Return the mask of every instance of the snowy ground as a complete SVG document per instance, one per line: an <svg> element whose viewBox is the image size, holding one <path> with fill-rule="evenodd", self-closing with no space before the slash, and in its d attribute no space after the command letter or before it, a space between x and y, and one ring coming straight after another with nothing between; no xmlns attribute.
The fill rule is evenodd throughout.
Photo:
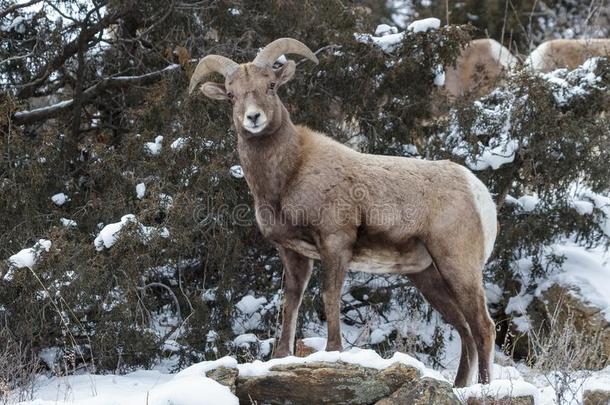
<svg viewBox="0 0 610 405"><path fill-rule="evenodd" d="M86 374L73 376L49 378L42 376L38 376L33 400L17 403L25 405L105 404L110 405L156 404L204 405L237 404L238 400L227 388L204 376L206 372L220 366L237 368L242 376L264 375L270 367L280 364L325 361L331 362L340 361L380 369L386 368L397 361L419 369L422 375L450 382L455 371L447 369L440 372L427 367L417 359L402 353L396 353L389 359L383 359L373 351L354 348L341 353L318 351L304 358L292 357L264 362L258 361L242 364L230 357L195 364L175 374L168 374L162 365L153 370L141 370L124 375L96 375ZM555 393L549 382L549 376L538 375L523 365L511 366L502 366L496 363L494 367L494 379L491 384L483 386L476 384L466 388L454 390L457 396L464 401L470 397L483 395L497 397L532 395L536 404L547 405L554 404ZM583 389L607 389L610 385L610 368L597 372L575 377L571 384L576 395L570 398L567 403L581 403ZM312 342L320 343L320 339L313 339ZM9 397L7 402L16 403ZM500 362L504 358L500 355Z"/></svg>
<svg viewBox="0 0 610 405"><path fill-rule="evenodd" d="M418 354L416 359L406 354L396 353L389 359L383 359L373 351L354 348L344 353L325 353L325 325L313 321L305 327L304 344L318 352L306 358L292 358L263 362L259 361L238 365L236 360L230 357L199 363L172 375L168 370L175 369L175 361L166 360L151 370L140 370L124 375L95 375L87 374L59 377L38 376L35 381L33 394L28 402L17 402L23 398L23 391L8 398L8 403L47 405L52 404L170 404L237 404L236 398L224 387L205 377L205 371L220 365L238 367L243 376L263 373L273 365L289 362L303 362L320 360L335 361L339 360L383 369L397 360L416 367L425 375L450 382L454 379L459 360L460 348L459 336L434 314L429 320L408 315L401 304L395 302L382 318L373 311L363 315L370 321L366 327L343 325L344 347L375 345L385 340L391 333L396 332L403 336L414 335L421 342L432 343L435 327L440 326L443 332L444 350L436 371L424 364L432 364L426 355ZM523 330L528 324L524 309L535 294L539 295L553 283L576 287L575 293L584 301L599 308L606 318L610 318L610 289L605 281L610 279L610 254L601 249L586 249L569 241L549 247L549 251L566 257L560 269L543 280L537 280L538 289L533 292L523 291L508 301L514 313L523 313ZM498 350L493 372L495 380L488 386L475 385L455 392L462 399L483 394L500 397L521 394L533 395L537 404L555 404L555 388L559 385L558 376L541 374L522 364L515 364ZM282 300L279 294L266 298L247 294L235 305L239 311L234 321L235 347L257 345L262 356L269 355L273 339L260 340L251 331L260 329L261 319L265 312L278 309ZM604 370L596 372L578 371L568 378L570 396L561 403L582 403L582 394L585 389L610 387L610 366ZM526 258L517 262L515 272L526 285L530 280L531 261ZM38 249L26 249L18 258L27 257L28 261L35 261ZM491 303L498 292L490 284L487 292ZM349 303L355 299L346 292L342 298ZM215 300L211 289L203 299ZM357 284L359 275L355 273L350 282ZM379 279L377 287L383 287L384 279Z"/></svg>

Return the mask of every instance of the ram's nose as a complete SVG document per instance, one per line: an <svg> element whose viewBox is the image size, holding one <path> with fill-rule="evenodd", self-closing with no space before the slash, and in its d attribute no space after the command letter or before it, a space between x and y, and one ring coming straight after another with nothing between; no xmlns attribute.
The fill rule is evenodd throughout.
<svg viewBox="0 0 610 405"><path fill-rule="evenodd" d="M261 114L260 112L251 112L247 114L246 115L247 119L253 124L251 125L256 125L259 118L260 118Z"/></svg>

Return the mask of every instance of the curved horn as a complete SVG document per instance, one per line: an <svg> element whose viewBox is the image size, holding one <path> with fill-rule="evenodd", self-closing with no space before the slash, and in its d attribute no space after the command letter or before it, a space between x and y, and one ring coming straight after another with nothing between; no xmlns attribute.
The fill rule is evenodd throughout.
<svg viewBox="0 0 610 405"><path fill-rule="evenodd" d="M191 77L189 87L189 94L193 92L193 91L202 80L202 79L214 72L220 73L225 77L237 69L240 65L230 59L219 55L208 55L201 59Z"/></svg>
<svg viewBox="0 0 610 405"><path fill-rule="evenodd" d="M304 44L297 40L290 38L280 38L270 43L261 50L253 61L253 63L260 66L269 65L273 65L280 56L284 54L297 54L303 56L317 64L318 64L318 60L314 53Z"/></svg>

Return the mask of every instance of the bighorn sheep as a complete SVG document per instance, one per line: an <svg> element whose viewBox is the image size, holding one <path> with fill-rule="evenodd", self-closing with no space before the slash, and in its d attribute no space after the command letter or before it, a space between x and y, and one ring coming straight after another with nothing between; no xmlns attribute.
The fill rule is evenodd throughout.
<svg viewBox="0 0 610 405"><path fill-rule="evenodd" d="M223 56L209 55L200 60L190 81L189 92L193 92L205 78L214 72L224 75L224 83L205 82L200 88L207 97L220 100L229 99L233 105L233 120L238 136L238 150L245 177L254 197L256 219L263 235L277 245L284 266L285 294L281 336L274 351L276 357L288 356L293 350L298 309L312 270L313 259L321 260L323 270L321 276L328 332L326 350L341 350L340 313L340 294L347 269L375 273L394 273L407 275L428 300L461 335L462 351L455 386L467 385L478 361L479 381L489 382L495 335L494 324L488 313L482 282L482 269L493 248L497 227L495 206L487 189L468 169L449 161L430 161L359 153L309 128L293 124L288 112L277 95L277 88L293 78L296 64L289 60L276 70L271 67L282 54L297 54L317 63L317 58L305 45L295 39L281 38L267 45L251 63L238 64Z"/></svg>
<svg viewBox="0 0 610 405"><path fill-rule="evenodd" d="M533 70L543 72L548 72L560 68L574 69L582 64L589 58L597 56L610 56L610 39L558 39L544 42L531 52L525 62L525 66Z"/></svg>
<svg viewBox="0 0 610 405"><path fill-rule="evenodd" d="M455 98L461 97L468 93L474 93L475 96L481 96L486 94L497 84L498 80L508 70L516 66L518 61L508 49L498 42L492 39L479 39L470 41L457 59L455 68L451 67L446 69L445 86L446 91L450 97Z"/></svg>

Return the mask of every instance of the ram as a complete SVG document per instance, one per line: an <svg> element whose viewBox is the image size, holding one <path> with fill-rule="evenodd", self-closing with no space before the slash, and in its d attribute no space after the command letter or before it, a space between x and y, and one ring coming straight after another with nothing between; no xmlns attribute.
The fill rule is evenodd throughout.
<svg viewBox="0 0 610 405"><path fill-rule="evenodd" d="M544 42L537 47L528 57L525 62L525 66L533 70L543 72L548 72L560 68L574 69L582 64L589 58L599 56L610 56L610 39L558 39Z"/></svg>
<svg viewBox="0 0 610 405"><path fill-rule="evenodd" d="M453 98L458 98L468 94L472 94L479 97L484 95L496 86L498 82L506 72L517 65L518 61L516 58L508 49L498 42L492 39L478 39L469 42L459 56L456 62L456 66L447 68L445 82L445 89L448 95Z"/></svg>
<svg viewBox="0 0 610 405"><path fill-rule="evenodd" d="M486 187L466 168L448 161L431 161L359 153L307 127L294 124L277 94L278 88L293 78L296 64L290 60L274 71L273 64L282 54L297 54L317 63L316 55L300 41L283 37L267 45L251 63L239 64L223 56L209 55L201 59L192 76L189 88L190 93L199 88L208 98L231 101L233 122L237 133L237 146L245 177L254 197L256 219L262 234L276 245L284 265L285 295L281 335L274 350L274 356L281 357L291 354L293 350L298 310L311 273L313 260L320 260L322 265L321 282L328 331L326 350L342 350L340 323L340 295L347 270L400 274L409 277L430 303L461 334L462 350L455 386L467 385L478 368L479 382L489 382L495 335L494 324L488 313L482 282L482 269L493 248L497 228L495 206ZM224 75L224 83L201 82L214 72Z"/></svg>

